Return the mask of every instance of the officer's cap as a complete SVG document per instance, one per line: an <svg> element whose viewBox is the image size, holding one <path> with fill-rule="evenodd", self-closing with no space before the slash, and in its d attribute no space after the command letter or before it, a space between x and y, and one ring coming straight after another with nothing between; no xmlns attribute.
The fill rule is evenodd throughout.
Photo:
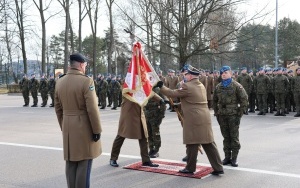
<svg viewBox="0 0 300 188"><path fill-rule="evenodd" d="M86 57L79 53L75 53L71 55L70 56L70 61L76 61L82 63L89 61L88 60Z"/></svg>
<svg viewBox="0 0 300 188"><path fill-rule="evenodd" d="M261 68L260 66L259 71L265 71L265 70L262 66Z"/></svg>
<svg viewBox="0 0 300 188"><path fill-rule="evenodd" d="M242 67L241 70L247 70L247 67Z"/></svg>
<svg viewBox="0 0 300 188"><path fill-rule="evenodd" d="M281 71L284 69L282 67L278 67L277 70L278 71L282 70Z"/></svg>
<svg viewBox="0 0 300 188"><path fill-rule="evenodd" d="M200 73L201 72L197 69L191 66L189 66L187 71L188 71L189 74L195 75L199 75Z"/></svg>
<svg viewBox="0 0 300 188"><path fill-rule="evenodd" d="M223 66L220 70L220 74L222 74L226 71L227 71L231 70L230 66Z"/></svg>

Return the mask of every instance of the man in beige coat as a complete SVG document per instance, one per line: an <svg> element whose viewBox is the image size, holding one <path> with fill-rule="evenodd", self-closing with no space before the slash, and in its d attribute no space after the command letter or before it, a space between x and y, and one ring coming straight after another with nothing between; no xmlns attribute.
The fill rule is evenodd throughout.
<svg viewBox="0 0 300 188"><path fill-rule="evenodd" d="M84 75L86 66L87 65L85 57L80 54L72 54L70 57L70 68L67 74L60 77L57 81L55 91L55 109L59 124L62 131L64 160L66 161L66 173L67 183L69 188L82 187L89 187L90 183L90 174L92 166L92 160L100 155L102 151L100 141L99 141L102 130L100 122L100 116L97 104L97 99L95 91L94 81L90 78Z"/></svg>
<svg viewBox="0 0 300 188"><path fill-rule="evenodd" d="M125 138L134 139L139 139L140 152L142 160L142 166L158 167L159 165L151 162L148 153L148 145L147 141L148 133L143 130L147 130L146 119L142 108L138 104L131 101L124 97L123 96L120 115L118 132L113 144L112 148L110 161L110 165L114 167L118 167L119 166L117 162L118 157ZM156 94L152 97L155 101L159 101L164 102L162 98ZM145 121L144 126L142 121Z"/></svg>
<svg viewBox="0 0 300 188"><path fill-rule="evenodd" d="M181 173L192 174L195 172L198 152L198 147L200 143L206 153L209 160L214 170L211 174L216 175L222 174L224 173L222 164L218 150L214 140L211 122L211 116L207 105L206 90L202 83L198 79L199 75L199 71L193 67L189 66L188 70L185 74L186 83L183 83L181 89L172 90L166 87L164 87L162 82L158 82L157 87L161 87L161 93L169 97L176 97L180 98L182 111L184 116L183 119L183 143L186 144L187 150L187 164L185 168L179 171Z"/></svg>

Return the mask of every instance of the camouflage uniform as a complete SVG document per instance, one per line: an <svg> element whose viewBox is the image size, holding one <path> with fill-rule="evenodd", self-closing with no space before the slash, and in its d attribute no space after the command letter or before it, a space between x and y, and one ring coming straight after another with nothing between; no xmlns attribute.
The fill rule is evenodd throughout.
<svg viewBox="0 0 300 188"><path fill-rule="evenodd" d="M54 78L55 77L51 77L48 83L48 89L50 96L50 97L52 101L50 105L50 107L54 107L54 95L56 82Z"/></svg>
<svg viewBox="0 0 300 188"><path fill-rule="evenodd" d="M297 74L297 76L293 77L291 84L291 89L293 93L295 105L296 105L296 112L297 112L294 117L300 117L300 74Z"/></svg>
<svg viewBox="0 0 300 188"><path fill-rule="evenodd" d="M31 93L33 99L33 103L32 107L37 107L38 99L38 93L39 85L39 81L33 77L29 82L29 89Z"/></svg>
<svg viewBox="0 0 300 188"><path fill-rule="evenodd" d="M277 74L274 78L273 85L273 87L275 95L276 104L277 112L275 115L275 116L279 116L280 115L285 116L285 100L286 94L288 90L289 84L288 78L285 76L281 74Z"/></svg>
<svg viewBox="0 0 300 188"><path fill-rule="evenodd" d="M254 79L256 78L253 74L251 75L250 76L253 81L252 84L252 88L250 94L248 95L249 107L249 112L255 112L255 105L256 97L256 93L254 89Z"/></svg>
<svg viewBox="0 0 300 188"><path fill-rule="evenodd" d="M248 96L250 96L250 95L252 88L253 81L251 77L246 73L241 73L237 78L237 82L241 84L245 90ZM248 106L247 109L245 112L245 114L248 114Z"/></svg>
<svg viewBox="0 0 300 188"><path fill-rule="evenodd" d="M162 122L162 120L165 116L166 105L165 104L161 104L157 102L150 98L147 104L144 108L145 115L146 119L148 132L149 152L150 157L158 157L158 152L161 145L160 129L160 125ZM163 98L163 96L159 93L160 87L159 89L158 87L153 90Z"/></svg>
<svg viewBox="0 0 300 188"><path fill-rule="evenodd" d="M240 147L239 136L239 127L240 121L244 111L247 110L248 104L248 97L246 92L242 85L237 82L233 80L227 87L222 86L222 82L216 86L216 88L214 92L213 103L214 112L216 116L224 139L223 142L223 149L225 154L225 158L229 159L236 160L239 152Z"/></svg>
<svg viewBox="0 0 300 188"><path fill-rule="evenodd" d="M29 98L29 90L28 85L29 87L29 81L25 75L22 80L19 82L20 90L22 91L22 95L24 99L24 103L26 103L22 106L28 106L29 104L30 99Z"/></svg>
<svg viewBox="0 0 300 188"><path fill-rule="evenodd" d="M269 88L267 100L267 104L270 110L270 114L271 112L272 114L275 109L276 111L275 106L275 98L273 84L274 86L273 81L274 83L274 78L272 74L270 74L266 75L270 78L270 83L271 83Z"/></svg>
<svg viewBox="0 0 300 188"><path fill-rule="evenodd" d="M289 83L286 95L286 99L285 104L286 110L285 110L287 114L293 110L291 110L292 102L292 97L293 95L291 89L291 84L293 77L288 75L286 75L287 79L288 77Z"/></svg>
<svg viewBox="0 0 300 188"><path fill-rule="evenodd" d="M261 74L257 76L256 77L254 80L254 91L255 91L258 102L258 109L261 111L257 114L260 115L265 115L265 114L267 111L267 99L269 90L271 85L270 78L267 76L263 74Z"/></svg>
<svg viewBox="0 0 300 188"><path fill-rule="evenodd" d="M120 83L116 80L112 80L111 83L110 92L113 104L113 108L111 109L115 110L118 106L119 92L120 94L121 87Z"/></svg>
<svg viewBox="0 0 300 188"><path fill-rule="evenodd" d="M105 77L101 77L101 79L99 83L98 84L98 90L97 92L98 94L101 107L100 109L105 109L106 107L106 100L108 87L108 83L107 82L104 78Z"/></svg>
<svg viewBox="0 0 300 188"><path fill-rule="evenodd" d="M111 107L112 102L111 89L111 80L112 82L111 78L108 77L106 81L107 81L108 85L107 90L108 106L106 107Z"/></svg>
<svg viewBox="0 0 300 188"><path fill-rule="evenodd" d="M48 82L46 78L41 78L39 87L39 91L41 94L42 102L41 107L45 107L47 105L48 95Z"/></svg>

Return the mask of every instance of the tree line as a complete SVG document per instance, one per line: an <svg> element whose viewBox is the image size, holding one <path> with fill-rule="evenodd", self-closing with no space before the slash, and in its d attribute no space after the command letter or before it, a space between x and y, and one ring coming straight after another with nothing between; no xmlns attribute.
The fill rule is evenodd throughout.
<svg viewBox="0 0 300 188"><path fill-rule="evenodd" d="M81 52L89 58L88 66L88 73L95 75L99 73L108 73L124 75L131 57L131 46L135 40L142 42L146 54L151 64L158 70L166 71L170 68L179 70L183 65L187 63L199 68L207 69L212 71L219 68L223 65L230 65L235 69L245 66L252 69L256 69L262 66L274 67L274 51L275 29L272 25L257 24L255 16L248 20L237 9L246 0L164 0L160 1L150 0L129 0L125 2L120 0L13 0L1 0L0 5L0 70L3 70L2 65L12 63L14 56L23 59L24 73L27 73L27 51L32 50L26 43L30 40L35 40L37 45L35 50L39 51L42 73L49 73L47 64L52 63L55 68L62 68L67 71L69 54L76 52ZM296 20L285 18L280 20L278 29L279 55L280 63L285 67L286 61L299 59L300 25ZM49 19L60 18L65 20L65 28L60 28L60 33L47 38L47 24ZM104 24L99 22L99 12L107 12L109 25L104 31L106 36L100 38L98 28ZM40 24L31 22L30 12L32 5L39 12ZM89 23L90 35L82 37L82 25L85 20ZM41 28L38 32L36 27Z"/></svg>

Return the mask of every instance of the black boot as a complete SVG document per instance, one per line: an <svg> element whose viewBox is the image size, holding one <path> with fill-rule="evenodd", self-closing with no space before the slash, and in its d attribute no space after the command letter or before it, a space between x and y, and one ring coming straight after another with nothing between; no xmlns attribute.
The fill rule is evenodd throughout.
<svg viewBox="0 0 300 188"><path fill-rule="evenodd" d="M261 111L256 115L263 115L263 112Z"/></svg>
<svg viewBox="0 0 300 188"><path fill-rule="evenodd" d="M182 157L182 161L186 162L188 157L186 155L183 159Z"/></svg>
<svg viewBox="0 0 300 188"><path fill-rule="evenodd" d="M105 109L105 106L103 106L99 109Z"/></svg>
<svg viewBox="0 0 300 188"><path fill-rule="evenodd" d="M229 157L225 157L223 161L222 162L223 165L226 165L231 164L231 158Z"/></svg>
<svg viewBox="0 0 300 188"><path fill-rule="evenodd" d="M280 110L280 115L282 116L286 116L285 111L284 110Z"/></svg>
<svg viewBox="0 0 300 188"><path fill-rule="evenodd" d="M158 151L152 151L154 152L150 155L148 156L151 158L155 158L159 157L159 155Z"/></svg>
<svg viewBox="0 0 300 188"><path fill-rule="evenodd" d="M280 116L280 111L278 110L274 116Z"/></svg>
<svg viewBox="0 0 300 188"><path fill-rule="evenodd" d="M298 112L293 116L296 117L300 117L300 112Z"/></svg>
<svg viewBox="0 0 300 188"><path fill-rule="evenodd" d="M237 157L234 157L231 161L231 166L236 167L238 167Z"/></svg>

